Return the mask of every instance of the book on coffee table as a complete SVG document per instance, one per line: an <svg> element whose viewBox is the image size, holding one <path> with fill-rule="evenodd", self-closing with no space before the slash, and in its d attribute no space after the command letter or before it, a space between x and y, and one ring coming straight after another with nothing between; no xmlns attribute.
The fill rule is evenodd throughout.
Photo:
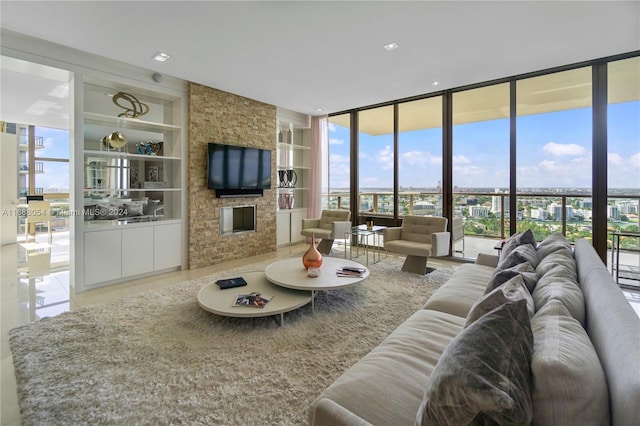
<svg viewBox="0 0 640 426"><path fill-rule="evenodd" d="M225 289L238 287L247 285L247 282L241 277L237 277L235 278L221 279L216 281L216 283L219 287L221 289Z"/></svg>
<svg viewBox="0 0 640 426"><path fill-rule="evenodd" d="M252 292L247 294L241 294L237 295L233 305L235 307L241 307L243 306L259 308L263 308L273 297L272 295L263 294L258 292Z"/></svg>

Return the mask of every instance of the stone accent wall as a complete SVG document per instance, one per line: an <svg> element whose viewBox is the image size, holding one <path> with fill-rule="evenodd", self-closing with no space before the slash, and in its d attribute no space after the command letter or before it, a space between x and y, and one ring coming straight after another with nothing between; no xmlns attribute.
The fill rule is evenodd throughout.
<svg viewBox="0 0 640 426"><path fill-rule="evenodd" d="M188 180L187 184L188 198L188 242L189 269L197 268L276 250L276 127L276 107L250 99L190 82L188 105ZM207 188L207 146L208 142L213 142L272 150L272 189L264 191L264 197L216 198L215 191ZM257 213L256 232L220 237L220 206L256 205Z"/></svg>

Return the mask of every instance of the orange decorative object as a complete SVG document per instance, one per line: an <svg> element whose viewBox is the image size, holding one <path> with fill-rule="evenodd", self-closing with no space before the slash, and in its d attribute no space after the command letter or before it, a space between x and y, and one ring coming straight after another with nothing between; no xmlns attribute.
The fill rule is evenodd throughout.
<svg viewBox="0 0 640 426"><path fill-rule="evenodd" d="M312 235L312 239L311 244L309 248L305 253L302 258L302 262L305 268L314 267L319 268L322 264L322 256L320 252L316 249L313 234Z"/></svg>

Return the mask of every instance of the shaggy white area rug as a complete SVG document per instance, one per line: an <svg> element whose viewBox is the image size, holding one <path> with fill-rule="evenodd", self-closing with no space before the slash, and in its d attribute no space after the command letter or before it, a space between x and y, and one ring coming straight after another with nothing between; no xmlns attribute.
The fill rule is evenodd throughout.
<svg viewBox="0 0 640 426"><path fill-rule="evenodd" d="M199 308L195 297L200 288L218 278L237 276L246 271L265 269L266 262L224 272L104 305L84 308L13 329L10 334L23 425L116 424L181 424L226 425L305 424L309 404L337 377L378 344L402 322L423 305L432 292L449 278L454 269L440 269L424 277L400 271L400 259L390 257L370 266L371 276L362 283L345 289L318 293L315 314L308 305L285 315L285 325L281 328L277 317L239 319L217 316Z"/></svg>

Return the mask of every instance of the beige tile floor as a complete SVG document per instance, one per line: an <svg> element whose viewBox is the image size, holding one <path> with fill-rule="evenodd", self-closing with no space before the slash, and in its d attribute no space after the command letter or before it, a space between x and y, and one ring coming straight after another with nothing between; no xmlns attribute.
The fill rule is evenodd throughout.
<svg viewBox="0 0 640 426"><path fill-rule="evenodd" d="M55 233L50 249L49 268L43 272L39 263L26 263L27 252L22 244L1 246L0 269L0 351L1 355L0 426L15 426L21 424L16 391L15 377L8 339L8 331L13 327L35 321L46 316L53 316L63 312L86 306L106 303L133 295L148 290L157 289L251 263L300 255L306 250L306 245L302 244L282 248L270 253L193 270L177 271L127 282L97 289L75 295L69 288L68 256L69 252L68 233ZM628 299L640 317L640 292L625 291ZM432 259L429 266L445 267L460 264L442 259ZM38 243L46 246L48 241L38 238ZM45 247L42 251L46 253L50 247Z"/></svg>

